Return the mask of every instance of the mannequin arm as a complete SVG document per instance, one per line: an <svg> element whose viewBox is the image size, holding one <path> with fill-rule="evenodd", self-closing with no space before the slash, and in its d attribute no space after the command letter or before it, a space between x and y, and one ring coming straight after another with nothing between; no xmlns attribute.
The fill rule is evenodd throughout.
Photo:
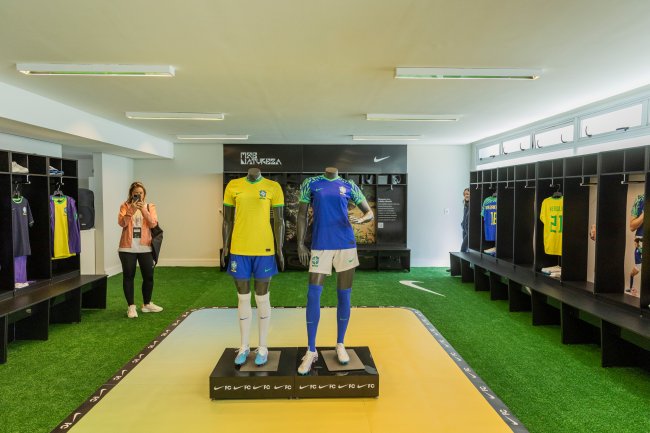
<svg viewBox="0 0 650 433"><path fill-rule="evenodd" d="M645 212L641 212L641 213L638 217L634 218L630 221L630 231L635 231L640 227L643 225L644 213Z"/></svg>
<svg viewBox="0 0 650 433"><path fill-rule="evenodd" d="M232 234L233 229L234 225L234 221L235 207L223 205L223 222L222 229L223 247L221 257L221 263L222 267L226 266L225 258L227 257L229 253Z"/></svg>
<svg viewBox="0 0 650 433"><path fill-rule="evenodd" d="M285 237L284 206L278 206L273 208L273 228L274 232L275 242L276 255L278 259L278 263L280 271L284 271L284 259L282 250Z"/></svg>
<svg viewBox="0 0 650 433"><path fill-rule="evenodd" d="M365 200L360 203L356 206L364 213L361 217L353 217L355 216L350 217L350 222L354 224L360 224L368 222L374 219L374 214L372 210L368 204L366 200Z"/></svg>
<svg viewBox="0 0 650 433"><path fill-rule="evenodd" d="M308 210L309 204L300 202L297 220L297 242L298 252L300 263L304 266L308 266L310 252L304 244L304 241L306 236L308 224Z"/></svg>

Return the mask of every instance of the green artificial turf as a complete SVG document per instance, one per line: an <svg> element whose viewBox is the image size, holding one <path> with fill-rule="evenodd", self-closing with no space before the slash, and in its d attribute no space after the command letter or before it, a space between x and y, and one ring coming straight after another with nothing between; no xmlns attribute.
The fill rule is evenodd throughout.
<svg viewBox="0 0 650 433"><path fill-rule="evenodd" d="M489 301L489 292L474 292L473 284L463 284L440 268L415 268L410 273L394 272L358 272L355 278L352 300L353 305L380 306L408 306L421 310L428 318L532 433L586 432L591 433L631 432L650 433L650 373L635 368L600 368L600 349L594 345L561 345L558 326L532 327L530 313L509 313L506 301ZM121 288L121 275L109 278L107 310L83 310L81 324L50 325L49 341L17 341L10 344L7 364L0 365L0 433L49 432L135 354L155 337L181 313L191 308L205 306L236 306L236 292L230 277L214 268L157 268L153 301L165 307L164 313L142 314L135 320L125 319L126 307ZM304 306L306 302L307 272L286 272L275 277L271 285L271 299L274 306ZM327 279L322 301L324 306L336 305L335 277ZM400 280L416 280L420 286L444 294L444 298L398 284ZM418 347L413 347L413 351L403 356L417 356ZM354 327L354 315L349 326Z"/></svg>

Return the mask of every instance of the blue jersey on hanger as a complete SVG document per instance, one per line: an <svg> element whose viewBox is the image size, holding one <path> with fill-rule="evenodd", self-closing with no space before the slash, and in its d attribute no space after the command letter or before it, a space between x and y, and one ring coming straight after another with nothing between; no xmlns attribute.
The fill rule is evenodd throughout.
<svg viewBox="0 0 650 433"><path fill-rule="evenodd" d="M496 236L496 227L497 205L497 198L493 196L488 196L484 201L482 205L481 215L484 219L485 239L487 241L494 241Z"/></svg>
<svg viewBox="0 0 650 433"><path fill-rule="evenodd" d="M356 248L356 243L353 230L348 217L348 201L351 200L357 205L366 200L359 188L354 182L338 177L329 179L323 175L308 178L301 184L300 203L310 203L313 209L312 240L311 248L317 250L334 250Z"/></svg>

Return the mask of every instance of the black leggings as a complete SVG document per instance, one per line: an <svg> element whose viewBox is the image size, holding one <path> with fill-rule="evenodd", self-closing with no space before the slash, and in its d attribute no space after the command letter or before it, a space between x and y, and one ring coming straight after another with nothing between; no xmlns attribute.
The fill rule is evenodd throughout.
<svg viewBox="0 0 650 433"><path fill-rule="evenodd" d="M154 261L151 253L139 253L119 252L119 257L122 264L123 272L123 288L126 300L129 305L134 305L134 281L136 269L136 261L138 261L143 280L142 287L143 304L150 304L152 295L154 282Z"/></svg>

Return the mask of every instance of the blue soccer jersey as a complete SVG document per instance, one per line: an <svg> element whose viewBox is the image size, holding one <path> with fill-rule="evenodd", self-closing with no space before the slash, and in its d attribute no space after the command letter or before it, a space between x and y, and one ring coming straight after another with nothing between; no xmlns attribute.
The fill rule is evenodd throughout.
<svg viewBox="0 0 650 433"><path fill-rule="evenodd" d="M301 185L300 202L311 204L313 209L312 240L311 248L317 250L334 250L356 248L356 243L353 230L348 217L348 200L352 200L357 205L366 200L359 188L354 182L338 177L334 179L329 179L323 175L307 178Z"/></svg>
<svg viewBox="0 0 650 433"><path fill-rule="evenodd" d="M484 201L482 206L481 215L484 219L485 239L487 241L494 241L496 236L496 227L497 205L497 198L493 196L488 196Z"/></svg>

